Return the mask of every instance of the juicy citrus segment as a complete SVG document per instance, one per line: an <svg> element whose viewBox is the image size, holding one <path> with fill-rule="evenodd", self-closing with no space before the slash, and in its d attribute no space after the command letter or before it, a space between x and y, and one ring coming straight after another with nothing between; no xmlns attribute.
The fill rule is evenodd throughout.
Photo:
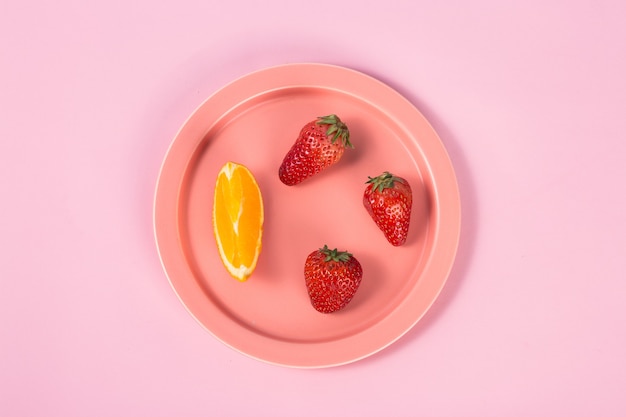
<svg viewBox="0 0 626 417"><path fill-rule="evenodd" d="M214 196L213 213L213 229L220 257L229 273L235 278L241 281L246 281L255 269L261 249L264 216L263 203L260 189L253 175L245 166L231 162L227 162L220 171L217 178Z"/></svg>

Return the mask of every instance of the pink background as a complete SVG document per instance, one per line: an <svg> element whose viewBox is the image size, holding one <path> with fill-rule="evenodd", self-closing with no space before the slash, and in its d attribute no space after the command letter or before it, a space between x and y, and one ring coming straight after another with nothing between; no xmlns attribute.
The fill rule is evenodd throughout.
<svg viewBox="0 0 626 417"><path fill-rule="evenodd" d="M626 2L610 1L459 2L386 1L378 5L363 1L323 0L308 4L284 0L249 3L182 0L121 2L45 1L5 1L0 8L0 184L4 200L0 221L0 416L303 416L326 415L381 416L626 416L626 273L626 136ZM219 87L248 72L272 65L297 62L319 62L347 66L382 79L410 99L432 122L449 152L459 179L463 209L462 242L449 282L428 315L396 344L369 358L344 367L318 370L297 370L265 364L233 351L205 331L190 316L171 289L158 259L152 231L152 203L159 167L171 140L192 111Z"/></svg>

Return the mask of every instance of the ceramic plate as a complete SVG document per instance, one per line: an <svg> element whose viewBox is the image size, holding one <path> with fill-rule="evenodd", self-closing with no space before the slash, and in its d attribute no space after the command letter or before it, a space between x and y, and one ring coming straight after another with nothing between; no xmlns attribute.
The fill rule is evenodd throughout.
<svg viewBox="0 0 626 417"><path fill-rule="evenodd" d="M445 149L429 122L409 101L387 85L362 73L342 67L318 64L295 64L268 68L239 78L207 99L189 118L173 141L163 163L156 189L154 213L155 236L161 261L171 285L192 316L222 342L244 354L269 363L294 367L326 367L349 363L376 353L404 335L428 310L444 286L455 257L460 231L460 201L455 173ZM254 174L264 195L265 211L263 247L254 276L242 284L228 275L219 258L211 224L213 190L218 171L228 160L246 165ZM277 172L283 158L305 122L334 112L348 125L355 148L347 150L338 164L298 185L289 187L280 182ZM324 245L353 253L364 267L363 283L352 301L343 311L325 315L313 310L304 285L303 268L306 255ZM414 204L408 240L404 246L392 247L361 205L367 178L387 170L408 180L414 190Z"/></svg>

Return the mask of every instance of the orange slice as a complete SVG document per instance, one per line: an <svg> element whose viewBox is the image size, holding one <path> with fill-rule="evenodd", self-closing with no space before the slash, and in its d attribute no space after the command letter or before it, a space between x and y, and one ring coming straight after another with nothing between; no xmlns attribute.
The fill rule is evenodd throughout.
<svg viewBox="0 0 626 417"><path fill-rule="evenodd" d="M246 281L255 269L261 249L264 217L263 201L259 186L249 169L242 165L228 161L220 171L217 178L214 196L213 213L213 229L220 257L225 267L232 276L240 281Z"/></svg>

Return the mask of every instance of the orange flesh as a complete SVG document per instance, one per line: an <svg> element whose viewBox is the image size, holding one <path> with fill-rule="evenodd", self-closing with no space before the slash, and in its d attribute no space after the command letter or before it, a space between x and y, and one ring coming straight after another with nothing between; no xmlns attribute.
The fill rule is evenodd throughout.
<svg viewBox="0 0 626 417"><path fill-rule="evenodd" d="M255 269L261 249L264 216L262 196L256 180L250 171L243 165L227 162L218 175L214 196L213 217L213 223L214 233L221 259L230 274L235 278L241 281L246 281Z"/></svg>

